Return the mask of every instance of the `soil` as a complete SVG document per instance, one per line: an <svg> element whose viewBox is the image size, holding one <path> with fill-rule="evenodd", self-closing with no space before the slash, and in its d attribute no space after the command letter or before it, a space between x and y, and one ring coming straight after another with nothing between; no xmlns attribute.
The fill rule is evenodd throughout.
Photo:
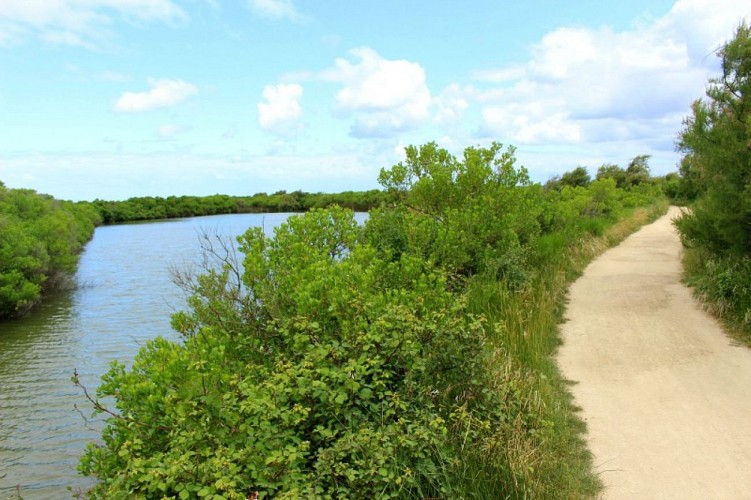
<svg viewBox="0 0 751 500"><path fill-rule="evenodd" d="M605 484L602 499L751 499L751 349L736 344L710 315L703 311L681 279L681 242L670 221L681 212L672 206L668 214L637 232L596 259L571 288L565 323L561 326L564 343L557 356L564 377L573 382L571 390L589 430L586 437L594 459L595 470Z"/></svg>

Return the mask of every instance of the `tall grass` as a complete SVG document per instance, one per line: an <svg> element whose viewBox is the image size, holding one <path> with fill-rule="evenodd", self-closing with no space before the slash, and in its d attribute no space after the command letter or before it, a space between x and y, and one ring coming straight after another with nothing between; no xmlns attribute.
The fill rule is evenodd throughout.
<svg viewBox="0 0 751 500"><path fill-rule="evenodd" d="M573 230L545 235L539 239L530 257L535 263L536 271L523 288L511 287L489 275L475 275L467 289L468 302L473 313L484 315L487 319L486 329L493 360L489 368L493 382L488 389L502 392L508 418L496 429L486 429L479 447L463 450L463 469L453 482L461 483L457 490L466 492L466 498L591 498L601 489L601 482L592 471L591 457L584 440L585 426L579 417L571 396L553 358L554 353L561 342L558 325L562 322L568 287L592 259L608 248L617 244L637 229L667 212L667 201L659 201L650 206L624 212L617 220L599 219Z"/></svg>
<svg viewBox="0 0 751 500"><path fill-rule="evenodd" d="M734 338L751 347L751 260L747 257L718 256L701 247L685 248L683 256L684 281L693 288L694 294L708 311L723 322L727 330Z"/></svg>

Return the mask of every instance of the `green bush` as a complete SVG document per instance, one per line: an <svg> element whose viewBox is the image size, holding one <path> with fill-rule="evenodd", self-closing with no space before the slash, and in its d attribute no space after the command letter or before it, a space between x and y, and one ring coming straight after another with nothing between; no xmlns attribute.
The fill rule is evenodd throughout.
<svg viewBox="0 0 751 500"><path fill-rule="evenodd" d="M32 190L8 189L0 182L0 318L22 314L32 307L45 291L56 287L75 271L78 255L86 241L92 237L95 225L100 222L98 215L92 208L85 205L57 200L49 196L39 194Z"/></svg>
<svg viewBox="0 0 751 500"><path fill-rule="evenodd" d="M523 256L522 248L539 235L541 228L539 219L544 207L542 191L538 186L532 186L525 169L516 167L513 147L503 151L500 144L494 143L488 148L467 148L460 160L432 143L423 146L406 148L406 161L381 171L379 182L400 202L396 207L373 211L368 226L371 230L370 238L379 249L395 257L407 252L433 262L452 276L467 277L479 272L518 273L517 263Z"/></svg>
<svg viewBox="0 0 751 500"><path fill-rule="evenodd" d="M446 290L446 278L426 261L405 254L395 261L380 258L376 249L361 241L361 232L350 211L336 208L294 217L276 230L275 239L266 238L259 229L250 229L241 240L246 262L241 272L226 261L224 268L199 277L189 312L175 315L173 324L186 338L184 346L157 339L139 353L130 371L115 363L98 391L99 397L115 397L120 416L109 419L102 446L90 446L80 469L100 479L90 494L95 498L150 496L245 498L255 491L262 497L424 497L450 494L439 481L447 467L456 467L457 440L469 417L482 424L498 407L497 394L487 391L484 368L487 356L481 321L467 313L465 303Z"/></svg>

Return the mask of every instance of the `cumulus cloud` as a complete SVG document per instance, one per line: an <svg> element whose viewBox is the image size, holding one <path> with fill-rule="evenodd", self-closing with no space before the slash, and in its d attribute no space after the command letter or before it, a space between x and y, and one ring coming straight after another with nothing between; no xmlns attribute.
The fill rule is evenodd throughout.
<svg viewBox="0 0 751 500"><path fill-rule="evenodd" d="M486 107L482 113L484 127L488 129L486 135L492 135L497 129L506 130L511 129L514 141L523 144L568 142L578 142L582 136L580 126L568 121L565 113L552 113L542 104L538 102L506 106Z"/></svg>
<svg viewBox="0 0 751 500"><path fill-rule="evenodd" d="M341 83L343 87L336 95L337 111L344 115L355 115L355 120L351 130L352 135L358 137L386 137L417 126L427 121L430 116L431 95L425 80L425 72L420 64L404 60L391 60L383 58L373 49L366 47L351 49L350 54L356 58L356 62L341 58L335 61L335 67L322 73L324 79Z"/></svg>
<svg viewBox="0 0 751 500"><path fill-rule="evenodd" d="M482 137L494 137L529 145L549 143L574 145L586 142L601 142L645 139L645 133L656 134L653 144L673 149L667 136L675 136L691 102L700 96L708 77L717 72L717 59L712 53L729 38L745 13L751 12L751 0L678 0L668 14L650 22L643 22L630 30L617 32L605 26L597 29L562 27L546 34L531 50L532 57L526 64L484 70L474 74L476 84L462 88L464 96L471 102L480 104L482 120L477 134Z"/></svg>
<svg viewBox="0 0 751 500"><path fill-rule="evenodd" d="M182 80L160 79L149 78L148 83L151 88L150 90L139 92L126 92L115 101L113 105L114 110L120 112L137 112L148 111L160 108L171 107L180 103L192 95L196 94L198 90L196 86Z"/></svg>
<svg viewBox="0 0 751 500"><path fill-rule="evenodd" d="M8 43L21 40L28 36L35 35L51 43L88 46L93 47L92 41L101 38L109 33L109 28L117 18L121 18L130 21L150 22L154 21L173 22L186 19L188 15L172 0L1 0L0 5L0 43Z"/></svg>
<svg viewBox="0 0 751 500"><path fill-rule="evenodd" d="M266 85L263 90L263 100L257 104L259 125L265 130L281 135L291 135L299 129L299 120L302 114L300 102L304 89L298 84L280 84L278 85Z"/></svg>
<svg viewBox="0 0 751 500"><path fill-rule="evenodd" d="M305 20L305 16L300 13L291 0L249 0L248 4L251 10L259 16L277 19L288 19L297 22L301 22Z"/></svg>
<svg viewBox="0 0 751 500"><path fill-rule="evenodd" d="M434 100L436 110L434 119L437 123L449 125L458 123L461 119L469 107L469 101L462 95L462 91L459 85L453 84L448 87L438 96Z"/></svg>

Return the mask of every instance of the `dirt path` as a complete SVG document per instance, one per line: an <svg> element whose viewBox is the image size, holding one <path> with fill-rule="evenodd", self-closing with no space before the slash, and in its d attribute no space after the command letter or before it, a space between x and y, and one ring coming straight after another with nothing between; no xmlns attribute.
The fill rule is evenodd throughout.
<svg viewBox="0 0 751 500"><path fill-rule="evenodd" d="M673 207L668 215L639 231L594 261L571 289L566 322L562 327L564 342L557 359L565 378L576 382L571 389L587 423L589 448L594 455L595 468L606 485L603 499L751 499L751 349L734 345L713 319L699 309L689 290L680 283L680 242L669 221L679 212Z"/></svg>

